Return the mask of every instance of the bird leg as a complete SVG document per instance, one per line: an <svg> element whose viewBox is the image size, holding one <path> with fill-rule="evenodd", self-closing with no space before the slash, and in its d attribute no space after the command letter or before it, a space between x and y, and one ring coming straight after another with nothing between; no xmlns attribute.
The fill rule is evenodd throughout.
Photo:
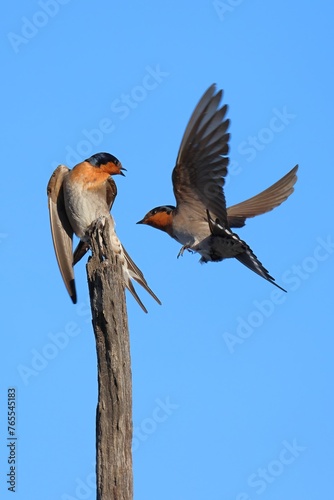
<svg viewBox="0 0 334 500"><path fill-rule="evenodd" d="M177 256L178 259L181 256L183 256L184 251L187 250L192 253L194 253L194 252L190 247L190 245L186 245L182 246Z"/></svg>

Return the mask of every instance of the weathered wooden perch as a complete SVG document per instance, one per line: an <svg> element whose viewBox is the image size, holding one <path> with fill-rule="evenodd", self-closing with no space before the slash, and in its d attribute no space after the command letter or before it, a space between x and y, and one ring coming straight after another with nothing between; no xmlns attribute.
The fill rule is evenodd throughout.
<svg viewBox="0 0 334 500"><path fill-rule="evenodd" d="M97 500L129 500L133 499L132 448L132 385L128 323L124 289L121 266L117 258L112 252L110 246L110 228L109 221L106 217L104 228L99 224L93 229L91 243L92 255L87 264L87 270L93 325L97 350L98 378L98 399L96 423L96 450Z"/></svg>

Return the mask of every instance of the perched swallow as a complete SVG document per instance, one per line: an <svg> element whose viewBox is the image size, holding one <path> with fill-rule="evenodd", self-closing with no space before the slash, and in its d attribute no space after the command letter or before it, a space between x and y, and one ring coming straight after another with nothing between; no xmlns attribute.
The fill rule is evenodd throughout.
<svg viewBox="0 0 334 500"><path fill-rule="evenodd" d="M73 303L77 303L77 297L74 278L73 265L79 261L89 248L89 241L87 237L87 231L93 222L102 216L111 218L111 228L115 227L114 221L110 211L117 193L116 185L110 175L123 174L124 169L118 159L108 153L98 153L78 164L71 170L63 165L58 166L51 176L47 188L48 202L52 237L57 260L64 282ZM162 304L149 287L142 273L130 257L120 242L114 230L110 242L113 250L120 258L123 270L123 276L125 285L135 298L143 310L148 312L134 289L131 279L135 280L146 289L157 302ZM73 232L81 239L73 255Z"/></svg>
<svg viewBox="0 0 334 500"><path fill-rule="evenodd" d="M253 271L284 291L264 267L247 244L231 231L231 227L243 227L246 219L270 211L288 198L294 189L298 165L276 183L261 193L243 202L227 208L223 188L229 160L228 156L230 135L228 131L230 121L226 118L227 104L220 107L223 91L216 92L216 86L212 85L204 94L192 114L182 139L172 177L176 206L168 205L157 207L148 212L137 224L146 224L163 231L183 245L178 255L182 255L185 249L201 254L200 263L211 261L217 262L224 259L234 257Z"/></svg>

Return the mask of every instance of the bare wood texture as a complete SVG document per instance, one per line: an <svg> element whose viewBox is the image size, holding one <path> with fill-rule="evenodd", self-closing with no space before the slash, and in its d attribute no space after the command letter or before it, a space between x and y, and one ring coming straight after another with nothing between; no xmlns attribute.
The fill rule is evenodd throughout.
<svg viewBox="0 0 334 500"><path fill-rule="evenodd" d="M97 350L98 378L98 399L96 423L96 450L97 500L132 500L133 496L132 453L132 386L130 352L129 337L125 296L121 266L116 256L111 252L109 219L105 219L105 225L97 224L93 230L91 243L92 251L92 256L87 264L87 270L93 325Z"/></svg>

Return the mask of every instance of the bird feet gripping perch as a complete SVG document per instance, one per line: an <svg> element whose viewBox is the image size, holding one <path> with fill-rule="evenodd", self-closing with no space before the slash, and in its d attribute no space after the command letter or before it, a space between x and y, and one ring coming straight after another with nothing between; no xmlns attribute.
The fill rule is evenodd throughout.
<svg viewBox="0 0 334 500"><path fill-rule="evenodd" d="M91 223L86 232L84 238L87 242L92 250L93 253L98 253L101 262L106 259L106 253L107 243L105 240L105 236L104 232L106 227L106 216L101 216ZM94 239L96 243L96 247L94 244Z"/></svg>

